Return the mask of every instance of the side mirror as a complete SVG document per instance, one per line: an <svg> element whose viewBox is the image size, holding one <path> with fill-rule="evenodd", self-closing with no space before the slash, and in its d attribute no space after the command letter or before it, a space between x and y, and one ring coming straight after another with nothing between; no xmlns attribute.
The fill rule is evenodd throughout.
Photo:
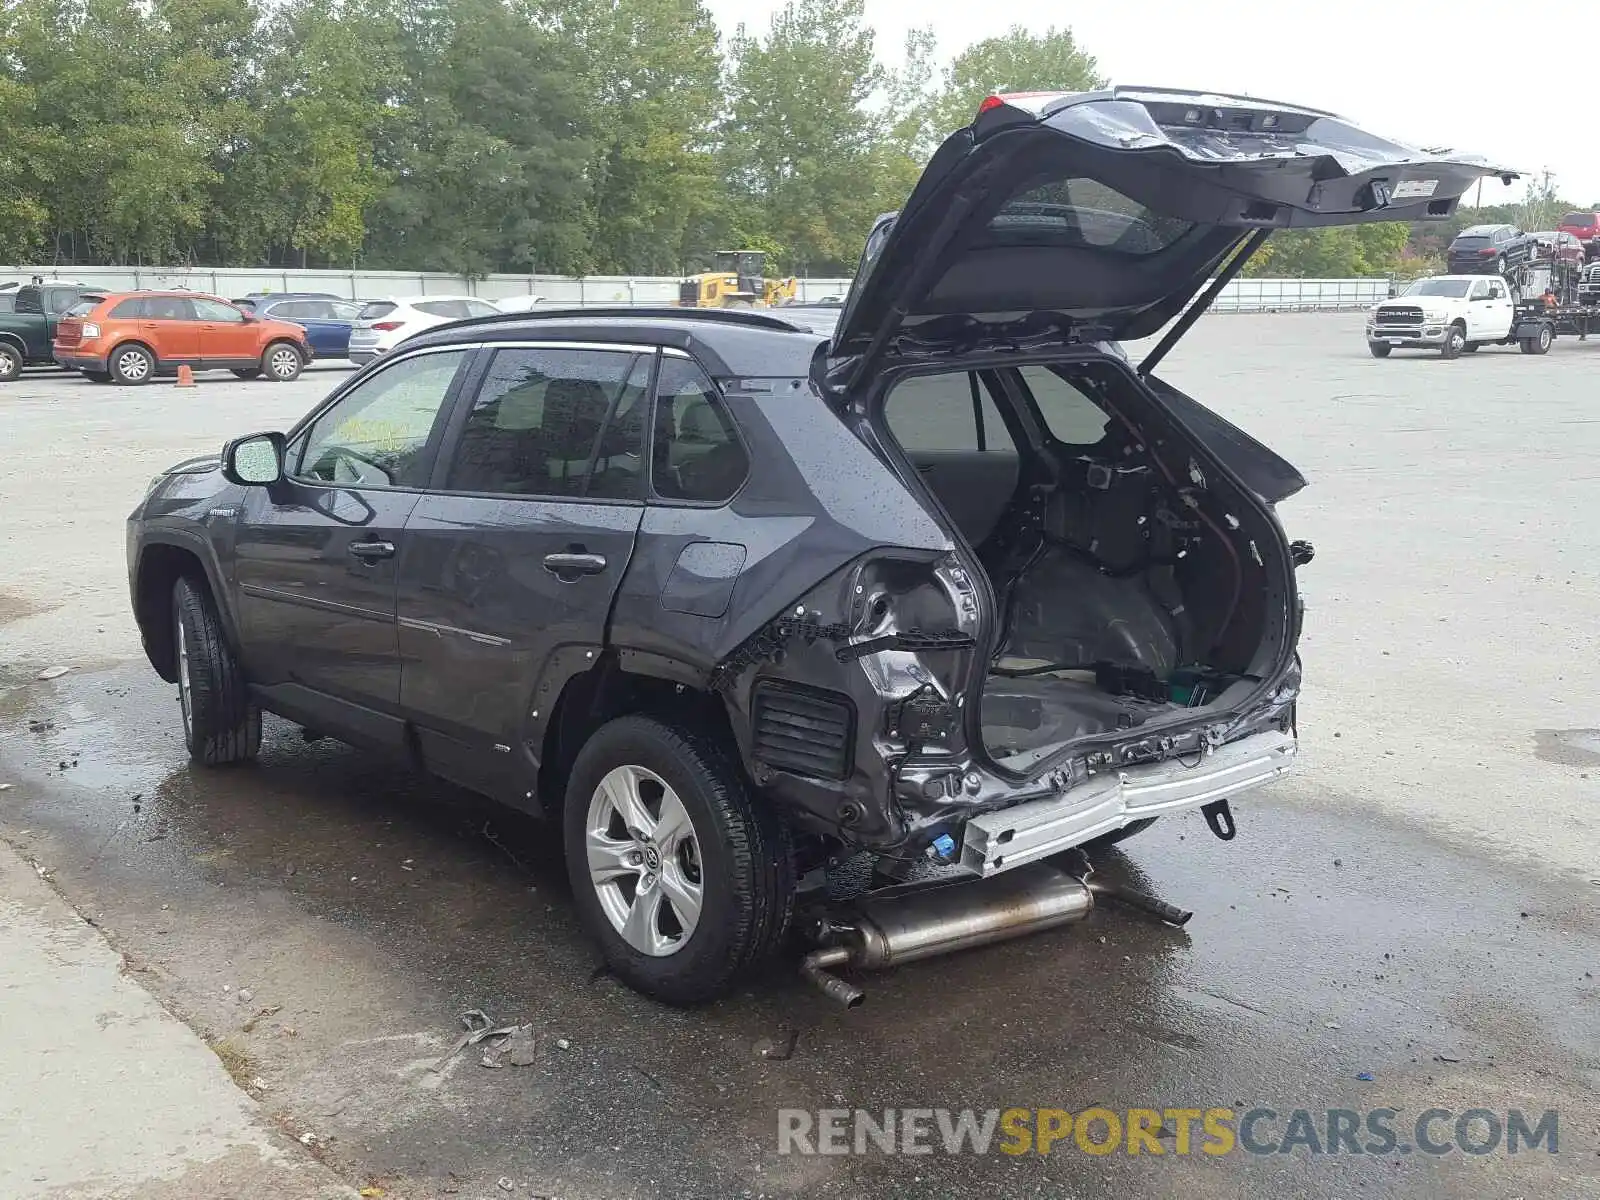
<svg viewBox="0 0 1600 1200"><path fill-rule="evenodd" d="M224 446L222 454L222 473L229 482L245 486L268 486L278 483L284 476L284 436L276 432L254 434L232 440Z"/></svg>

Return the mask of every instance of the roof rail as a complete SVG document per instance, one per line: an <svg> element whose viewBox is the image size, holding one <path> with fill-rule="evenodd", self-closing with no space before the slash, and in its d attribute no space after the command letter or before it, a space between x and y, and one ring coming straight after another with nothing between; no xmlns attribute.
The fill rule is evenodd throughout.
<svg viewBox="0 0 1600 1200"><path fill-rule="evenodd" d="M588 307L520 310L462 319L448 323L455 326L565 318L631 318L696 320L789 332L807 332L792 323L773 316L751 310L684 308L664 306L596 306Z"/></svg>

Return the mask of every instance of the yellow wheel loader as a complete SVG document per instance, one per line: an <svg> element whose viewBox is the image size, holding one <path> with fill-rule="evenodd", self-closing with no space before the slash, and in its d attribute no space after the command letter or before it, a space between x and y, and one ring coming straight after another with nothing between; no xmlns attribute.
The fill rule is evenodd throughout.
<svg viewBox="0 0 1600 1200"><path fill-rule="evenodd" d="M791 302L797 297L798 286L795 278L769 279L764 276L765 254L757 251L723 251L713 255L714 270L688 277L680 285L679 307L735 308L772 307Z"/></svg>

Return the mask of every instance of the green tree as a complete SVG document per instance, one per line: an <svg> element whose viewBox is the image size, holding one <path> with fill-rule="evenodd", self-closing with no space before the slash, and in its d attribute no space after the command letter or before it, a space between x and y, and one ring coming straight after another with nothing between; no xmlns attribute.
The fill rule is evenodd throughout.
<svg viewBox="0 0 1600 1200"><path fill-rule="evenodd" d="M371 265L480 274L498 270L586 273L590 263L590 187L586 172L593 153L583 80L558 36L500 0L437 0L409 7L401 24L405 83L395 101L403 114L381 160L395 178L376 204L367 242Z"/></svg>
<svg viewBox="0 0 1600 1200"><path fill-rule="evenodd" d="M1070 29L1052 27L1036 35L1019 26L1000 36L973 44L955 58L946 72L942 92L933 108L934 123L941 135L972 122L984 97L997 92L1055 91L1083 91L1104 87L1106 82L1098 70L1097 61L1079 46Z"/></svg>
<svg viewBox="0 0 1600 1200"><path fill-rule="evenodd" d="M686 233L719 203L713 141L722 99L718 27L700 0L537 0L530 10L570 48L593 119L590 131L593 153L588 175L592 189L591 262L596 273L672 273L684 261Z"/></svg>
<svg viewBox="0 0 1600 1200"><path fill-rule="evenodd" d="M883 81L883 70L875 63L872 31L863 24L863 0L793 0L775 15L765 36L752 36L743 26L730 41L728 73L728 116L722 127L722 166L728 200L723 229L748 236L763 230L784 252L784 266L797 273L821 274L853 268L880 201L882 118L867 110L867 103Z"/></svg>

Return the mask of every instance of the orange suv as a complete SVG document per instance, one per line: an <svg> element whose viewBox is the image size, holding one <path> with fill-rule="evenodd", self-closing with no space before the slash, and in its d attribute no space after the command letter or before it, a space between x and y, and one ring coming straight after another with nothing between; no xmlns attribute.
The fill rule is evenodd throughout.
<svg viewBox="0 0 1600 1200"><path fill-rule="evenodd" d="M90 381L142 385L155 376L175 374L183 364L195 370L227 369L243 379L262 377L275 382L293 381L313 356L302 326L254 317L220 298L189 292L137 292L84 295L58 323L52 349L56 363L84 374Z"/></svg>

